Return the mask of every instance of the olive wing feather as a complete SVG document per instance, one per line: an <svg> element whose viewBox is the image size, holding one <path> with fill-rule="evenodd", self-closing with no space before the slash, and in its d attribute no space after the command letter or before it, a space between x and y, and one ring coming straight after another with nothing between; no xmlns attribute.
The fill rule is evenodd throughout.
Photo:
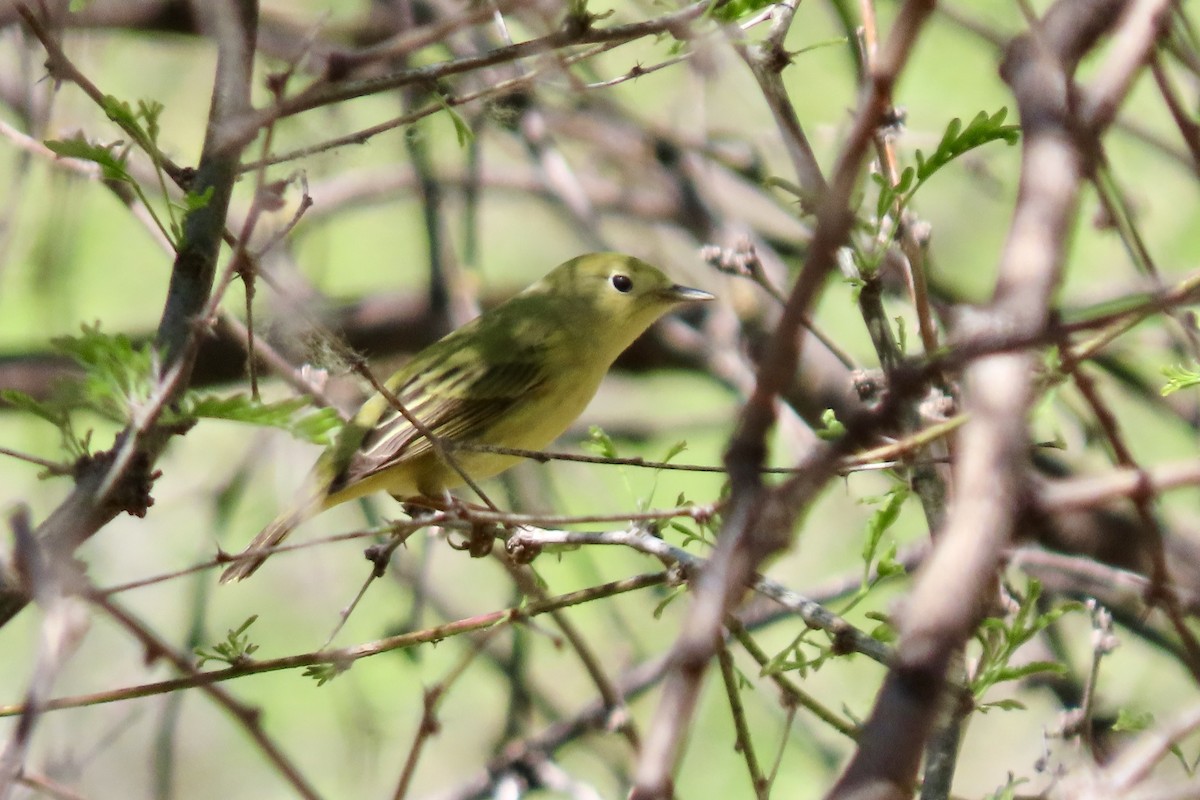
<svg viewBox="0 0 1200 800"><path fill-rule="evenodd" d="M405 409L436 437L462 442L479 438L521 400L539 389L546 381L545 370L534 352L510 354L510 359L499 363L455 363L439 365L416 373L392 390ZM388 407L363 438L359 447L335 481L335 487L346 487L394 466L432 452L434 445L397 409Z"/></svg>

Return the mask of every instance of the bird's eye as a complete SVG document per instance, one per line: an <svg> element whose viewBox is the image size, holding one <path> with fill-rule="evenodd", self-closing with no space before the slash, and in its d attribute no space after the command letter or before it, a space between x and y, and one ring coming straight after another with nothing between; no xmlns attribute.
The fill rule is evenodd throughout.
<svg viewBox="0 0 1200 800"><path fill-rule="evenodd" d="M611 276L610 280L613 287L618 291L622 293L627 293L631 291L633 287L633 282L631 278L624 274L618 273Z"/></svg>

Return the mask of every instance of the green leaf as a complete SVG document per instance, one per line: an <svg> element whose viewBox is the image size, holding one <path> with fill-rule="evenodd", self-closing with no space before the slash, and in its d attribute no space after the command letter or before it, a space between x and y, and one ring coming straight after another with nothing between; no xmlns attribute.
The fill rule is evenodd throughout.
<svg viewBox="0 0 1200 800"><path fill-rule="evenodd" d="M444 95L438 94L438 99L443 109L449 116L454 126L459 146L464 148L474 140L475 135L470 126L458 111L452 106L449 103Z"/></svg>
<svg viewBox="0 0 1200 800"><path fill-rule="evenodd" d="M719 21L732 23L763 9L773 4L773 0L728 0L728 2L720 2L720 0L713 0L706 11L707 15Z"/></svg>
<svg viewBox="0 0 1200 800"><path fill-rule="evenodd" d="M868 521L862 555L864 566L863 584L867 582L867 575L874 560L879 543L883 535L897 520L903 505L910 493L907 486L898 485L886 494L883 505L876 510Z"/></svg>
<svg viewBox="0 0 1200 800"><path fill-rule="evenodd" d="M670 590L666 595L654 608L652 614L655 619L660 619L662 614L668 605L685 591L687 586L681 585Z"/></svg>
<svg viewBox="0 0 1200 800"><path fill-rule="evenodd" d="M126 152L117 153L120 143L103 144L90 142L81 133L77 133L73 138L62 140L45 140L44 145L59 157L72 158L96 163L100 167L104 179L112 181L133 182L125 166L127 158Z"/></svg>
<svg viewBox="0 0 1200 800"><path fill-rule="evenodd" d="M897 546L893 540L880 557L875 567L875 570L878 576L876 583L880 583L887 579L906 574L906 570L903 564L896 560Z"/></svg>
<svg viewBox="0 0 1200 800"><path fill-rule="evenodd" d="M831 408L825 410L822 414L820 420L824 427L816 430L816 434L822 439L827 441L839 438L846 433L846 427L837 419L835 411Z"/></svg>
<svg viewBox="0 0 1200 800"><path fill-rule="evenodd" d="M1007 109L1003 107L991 115L980 111L964 129L961 119L955 118L950 120L935 150L929 155L918 149L915 154L916 167L906 167L901 173L895 186L888 186L885 178L878 176L877 182L881 184L876 214L877 220L883 220L897 203L902 210L919 189L932 175L955 159L972 150L994 141L1003 141L1011 145L1019 140L1019 126L1002 124L1007 115Z"/></svg>
<svg viewBox="0 0 1200 800"><path fill-rule="evenodd" d="M296 398L270 403L265 403L242 393L228 397L206 396L188 396L181 405L187 415L199 418L220 419L285 430L298 438L323 446L331 444L334 438L331 434L341 427L341 421L335 410L327 408L313 408L307 398Z"/></svg>
<svg viewBox="0 0 1200 800"><path fill-rule="evenodd" d="M993 793L989 800L1015 800L1017 787L1029 781L1025 778L1016 778L1009 772L1006 784Z"/></svg>
<svg viewBox="0 0 1200 800"><path fill-rule="evenodd" d="M985 144L997 141L1003 141L1010 145L1015 144L1019 138L1020 126L1002 124L1007 115L1007 109L1003 107L991 115L981 110L964 129L960 119L954 118L949 122L935 151L929 157L918 151L917 159L918 165L916 172L917 182L912 188L912 193L937 171L958 157Z"/></svg>
<svg viewBox="0 0 1200 800"><path fill-rule="evenodd" d="M210 185L201 193L197 193L193 191L188 191L184 197L184 209L189 212L198 210L207 207L211 201L215 187Z"/></svg>
<svg viewBox="0 0 1200 800"><path fill-rule="evenodd" d="M997 682L1016 680L1037 674L1050 674L1063 675L1068 672L1066 666L1058 662L1036 661L1014 667L1005 667L996 671Z"/></svg>
<svg viewBox="0 0 1200 800"><path fill-rule="evenodd" d="M153 100L138 100L137 116L145 123L145 130L151 142L157 143L160 128L159 121L164 108L163 103Z"/></svg>
<svg viewBox="0 0 1200 800"><path fill-rule="evenodd" d="M687 444L686 440L680 440L674 444L669 448L661 459L662 463L668 463L677 456L687 449Z"/></svg>
<svg viewBox="0 0 1200 800"><path fill-rule="evenodd" d="M252 644L246 632L257 619L257 615L252 615L243 622L238 628L228 630L225 641L216 643L210 648L196 647L194 653L198 658L197 667L203 667L206 662L212 660L224 662L232 666L237 666L248 661L250 656L258 649L258 645Z"/></svg>
<svg viewBox="0 0 1200 800"><path fill-rule="evenodd" d="M982 649L970 684L975 697L980 698L993 686L999 683L1015 680L1037 673L1060 673L1065 670L1065 666L1051 662L1035 662L1018 666L1009 666L1019 648L1067 612L1083 607L1079 603L1067 604L1043 613L1039 613L1040 582L1029 578L1024 597L1019 599L1017 610L1006 620L987 618L978 626L975 637Z"/></svg>
<svg viewBox="0 0 1200 800"><path fill-rule="evenodd" d="M1140 732L1146 730L1154 723L1155 717L1150 711L1135 711L1123 708L1118 711L1118 716L1112 727L1113 732Z"/></svg>
<svg viewBox="0 0 1200 800"><path fill-rule="evenodd" d="M593 425L589 427L588 437L582 444L582 446L605 458L617 458L617 449L610 436L599 426Z"/></svg>
<svg viewBox="0 0 1200 800"><path fill-rule="evenodd" d="M340 664L328 663L326 664L317 664L306 667L303 673L304 677L315 679L318 687L322 686L331 681L345 672L349 669L349 664Z"/></svg>
<svg viewBox="0 0 1200 800"><path fill-rule="evenodd" d="M1162 368L1163 375L1168 379L1168 383L1161 388L1161 396L1167 396L1178 391L1200 385L1200 370L1187 367L1183 365L1169 365Z"/></svg>
<svg viewBox="0 0 1200 800"><path fill-rule="evenodd" d="M882 623L869 630L868 635L873 639L882 643L889 644L894 643L898 638L898 633L892 625L887 623Z"/></svg>
<svg viewBox="0 0 1200 800"><path fill-rule="evenodd" d="M52 345L72 358L84 369L84 376L77 386L76 405L90 409L109 419L122 423L128 421L131 411L151 397L153 390L153 374L155 370L155 358L150 344L136 345L124 334L108 335L101 332L99 326L83 325L80 337L61 337L50 340Z"/></svg>
<svg viewBox="0 0 1200 800"><path fill-rule="evenodd" d="M103 110L108 118L127 131L141 131L141 127L133 110L129 103L112 95L106 95L101 104Z"/></svg>
<svg viewBox="0 0 1200 800"><path fill-rule="evenodd" d="M60 426L66 419L66 413L64 409L53 404L40 401L25 393L18 390L0 390L0 403L6 404L19 411L34 415L56 426Z"/></svg>
<svg viewBox="0 0 1200 800"><path fill-rule="evenodd" d="M907 351L907 332L906 319L902 316L897 316L893 318L896 325L897 346L902 356Z"/></svg>

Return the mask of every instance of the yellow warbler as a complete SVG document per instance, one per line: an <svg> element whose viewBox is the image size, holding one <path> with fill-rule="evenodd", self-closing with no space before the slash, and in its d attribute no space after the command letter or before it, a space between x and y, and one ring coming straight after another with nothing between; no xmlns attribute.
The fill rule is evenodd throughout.
<svg viewBox="0 0 1200 800"><path fill-rule="evenodd" d="M532 286L420 352L383 384L431 435L452 445L470 443L533 450L543 448L563 432L586 407L616 357L661 316L680 303L713 299L708 292L676 285L658 269L634 257L616 253L592 253L565 262ZM222 582L244 578L257 569L266 556L249 554L277 545L301 522L328 508L375 491L385 491L399 499L421 496L437 498L465 482L457 470L440 457L435 447L386 396L376 392L343 429L336 442L319 459L295 508L279 516L256 536L244 555L222 574ZM458 449L450 457L474 481L496 475L518 462L520 457Z"/></svg>

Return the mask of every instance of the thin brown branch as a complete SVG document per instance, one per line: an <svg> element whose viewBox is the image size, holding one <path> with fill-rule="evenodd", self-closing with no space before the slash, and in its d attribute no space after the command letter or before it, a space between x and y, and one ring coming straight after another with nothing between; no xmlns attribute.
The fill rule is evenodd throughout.
<svg viewBox="0 0 1200 800"><path fill-rule="evenodd" d="M293 790L307 800L318 800L319 795L295 765L287 757L272 738L268 736L261 725L258 711L242 703L212 681L200 681L208 673L199 673L187 657L177 652L142 621L107 597L92 592L88 597L93 604L116 622L138 641L153 658L162 658L170 662L174 668L186 677L182 679L195 681L192 685L200 687L213 701L231 715L242 727Z"/></svg>
<svg viewBox="0 0 1200 800"><path fill-rule="evenodd" d="M523 42L497 48L488 52L425 66L401 70L389 75L356 80L332 80L328 76L318 79L295 95L260 113L232 135L239 137L251 137L254 131L275 120L343 101L412 85L432 86L442 79L551 52L575 45L597 44L617 45L683 29L702 16L708 7L707 2L696 2L676 11L648 20L605 28L593 27L589 21L569 20L563 28L550 34ZM439 110L445 106L439 103L433 105L433 110ZM447 97L447 103L456 99Z"/></svg>
<svg viewBox="0 0 1200 800"><path fill-rule="evenodd" d="M758 760L749 726L746 719L744 706L741 701L742 684L731 654L727 646L722 642L718 647L716 653L727 701L730 708L736 733L735 750L741 753L744 759L754 795L758 800L767 800L769 788Z"/></svg>
<svg viewBox="0 0 1200 800"><path fill-rule="evenodd" d="M197 672L185 658L180 669L185 673L178 678L93 694L47 700L42 707L45 711L101 704L163 694L189 688L205 687L249 675L323 665L346 666L359 659L427 643L436 642L461 634L486 629L499 624L537 616L554 610L652 586L661 585L666 579L665 573L659 572L613 582L529 603L518 608L509 608L371 642L337 649L325 649L272 659L248 660L224 669ZM25 704L0 705L0 717L13 716L25 712ZM100 592L94 592L91 599L107 608L112 604Z"/></svg>

